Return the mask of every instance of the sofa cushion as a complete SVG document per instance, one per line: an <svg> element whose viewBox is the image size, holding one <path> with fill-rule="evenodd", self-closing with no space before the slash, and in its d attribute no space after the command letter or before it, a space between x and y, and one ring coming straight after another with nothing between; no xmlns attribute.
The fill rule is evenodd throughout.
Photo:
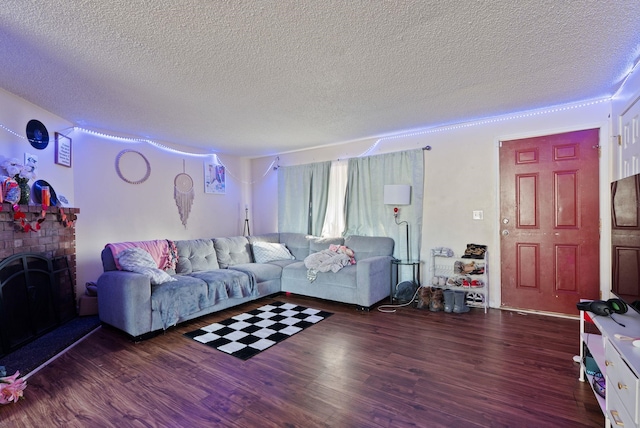
<svg viewBox="0 0 640 428"><path fill-rule="evenodd" d="M256 242L264 242L279 243L280 241L280 234L278 233L270 233L266 234L258 235L253 235L248 237L250 244L252 244Z"/></svg>
<svg viewBox="0 0 640 428"><path fill-rule="evenodd" d="M295 259L286 247L285 244L264 242L253 242L252 247L253 255L256 263L266 263L278 260L290 260Z"/></svg>
<svg viewBox="0 0 640 428"><path fill-rule="evenodd" d="M183 240L175 242L178 252L178 262L176 268L176 273L181 274L187 274L193 272L220 269L217 259L217 255L212 239L193 239L191 240Z"/></svg>
<svg viewBox="0 0 640 428"><path fill-rule="evenodd" d="M296 262L283 268L282 275L283 284L288 281L295 284L304 284L309 287L317 287L321 288L328 285L336 287L353 288L357 288L357 265L346 266L336 273L332 272L319 272L314 281L310 281L307 276L308 270L303 262ZM283 290L288 291L284 285Z"/></svg>
<svg viewBox="0 0 640 428"><path fill-rule="evenodd" d="M353 250L355 254L356 261L362 260L367 258L381 256L392 256L394 248L394 239L387 237L373 237L352 235L345 238L344 245Z"/></svg>
<svg viewBox="0 0 640 428"><path fill-rule="evenodd" d="M274 280L280 280L281 277L282 267L276 264L270 263L261 264L257 263L248 263L246 264L240 264L228 267L232 270L237 270L254 276L257 283Z"/></svg>
<svg viewBox="0 0 640 428"><path fill-rule="evenodd" d="M303 260L309 255L310 237L304 235L300 233L280 233L280 242L286 245L286 246L292 254L297 260Z"/></svg>
<svg viewBox="0 0 640 428"><path fill-rule="evenodd" d="M250 263L253 261L251 256L249 240L243 236L236 236L238 237L214 238L214 245L216 252L219 266L224 269L237 264Z"/></svg>

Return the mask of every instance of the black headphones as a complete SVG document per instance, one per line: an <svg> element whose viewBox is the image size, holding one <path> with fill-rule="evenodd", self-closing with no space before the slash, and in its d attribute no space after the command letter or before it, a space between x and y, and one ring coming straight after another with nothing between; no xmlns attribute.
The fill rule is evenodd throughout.
<svg viewBox="0 0 640 428"><path fill-rule="evenodd" d="M627 304L623 301L619 299L609 299L608 301L598 300L591 301L587 302L581 302L577 304L577 309L583 311L587 311L591 312L596 315L603 316L609 316L614 313L617 314L623 314L627 312L628 308Z"/></svg>

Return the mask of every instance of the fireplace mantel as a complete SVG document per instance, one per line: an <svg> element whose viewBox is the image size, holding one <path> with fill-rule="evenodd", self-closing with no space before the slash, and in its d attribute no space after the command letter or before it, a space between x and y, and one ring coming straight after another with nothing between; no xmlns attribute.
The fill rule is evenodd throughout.
<svg viewBox="0 0 640 428"><path fill-rule="evenodd" d="M72 270L75 275L75 254L76 250L75 233L75 226L65 227L59 219L60 211L58 207L48 207L45 220L40 225L40 231L23 232L14 219L14 212L11 206L5 203L1 205L0 218L0 231L1 235L0 254L0 260L19 253L37 253L52 258L63 256L68 256L69 262L73 264ZM42 209L40 205L20 205L20 211L25 213L27 222L34 224L41 215ZM69 208L63 207L64 215L79 214L79 208Z"/></svg>

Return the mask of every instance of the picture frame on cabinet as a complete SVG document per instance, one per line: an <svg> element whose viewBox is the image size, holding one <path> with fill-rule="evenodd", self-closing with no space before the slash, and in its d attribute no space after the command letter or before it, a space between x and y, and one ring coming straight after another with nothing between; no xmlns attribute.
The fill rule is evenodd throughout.
<svg viewBox="0 0 640 428"><path fill-rule="evenodd" d="M70 168L72 164L72 139L68 137L61 133L55 132L55 163L62 166L68 167Z"/></svg>

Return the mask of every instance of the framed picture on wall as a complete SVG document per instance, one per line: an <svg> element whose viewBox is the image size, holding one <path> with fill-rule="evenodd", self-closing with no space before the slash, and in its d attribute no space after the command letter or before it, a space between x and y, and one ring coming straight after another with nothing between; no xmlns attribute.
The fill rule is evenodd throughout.
<svg viewBox="0 0 640 428"><path fill-rule="evenodd" d="M72 139L60 133L55 132L55 163L67 167L71 167L72 157Z"/></svg>
<svg viewBox="0 0 640 428"><path fill-rule="evenodd" d="M205 162L204 166L205 188L205 193L218 194L226 194L226 180L225 167L222 165L218 165L213 163L209 163Z"/></svg>

